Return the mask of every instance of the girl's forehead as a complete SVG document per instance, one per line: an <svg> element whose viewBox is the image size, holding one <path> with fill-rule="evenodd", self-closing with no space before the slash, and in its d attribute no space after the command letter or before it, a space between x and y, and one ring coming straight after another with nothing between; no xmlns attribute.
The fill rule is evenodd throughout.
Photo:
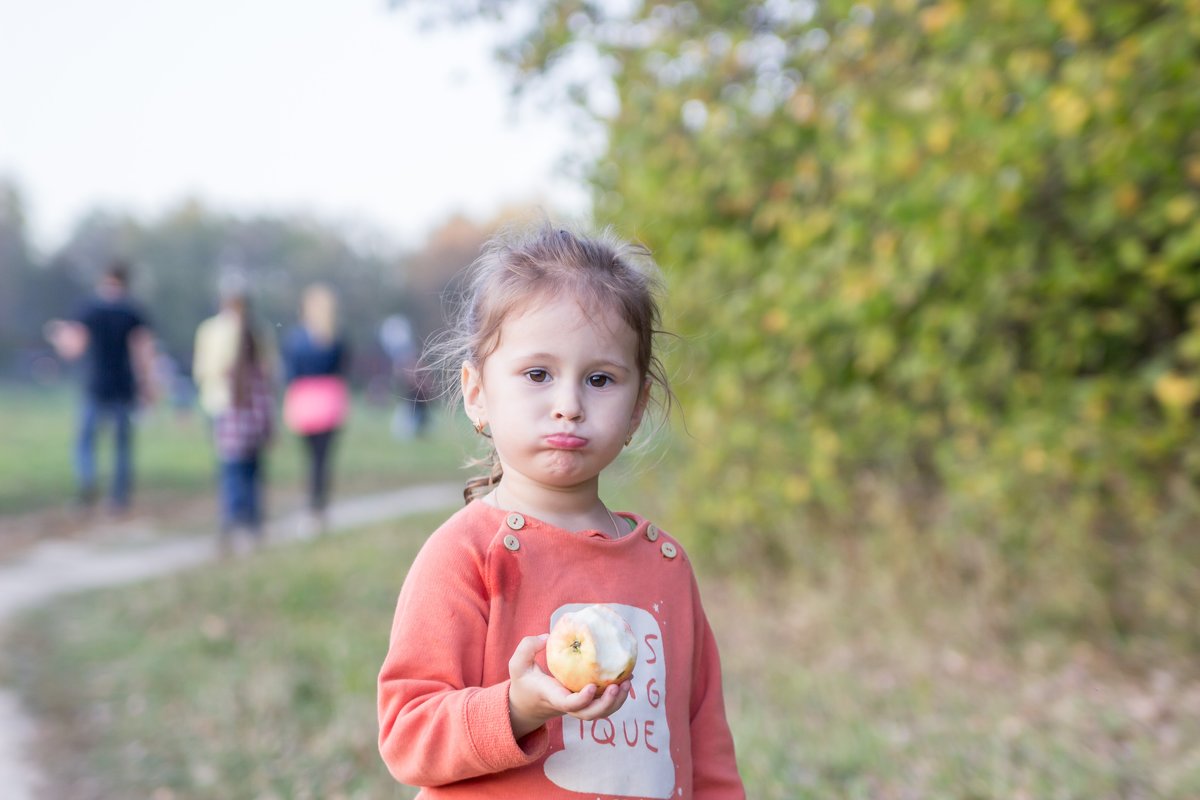
<svg viewBox="0 0 1200 800"><path fill-rule="evenodd" d="M511 309L500 325L498 346L503 346L506 340L528 336L538 336L547 339L546 345L553 344L554 334L570 335L582 331L596 338L596 344L608 343L636 349L637 337L618 310L602 302L587 302L568 294L555 294L532 299Z"/></svg>
<svg viewBox="0 0 1200 800"><path fill-rule="evenodd" d="M551 319L561 322L576 321L579 325L619 323L626 328L629 328L616 305L603 299L580 297L568 292L545 292L532 295L514 304L505 316L502 324L524 320L547 320Z"/></svg>

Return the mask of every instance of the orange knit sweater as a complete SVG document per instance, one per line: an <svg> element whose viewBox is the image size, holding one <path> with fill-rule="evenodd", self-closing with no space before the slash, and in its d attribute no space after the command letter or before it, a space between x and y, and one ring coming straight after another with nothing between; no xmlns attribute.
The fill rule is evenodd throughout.
<svg viewBox="0 0 1200 800"><path fill-rule="evenodd" d="M637 525L629 535L614 540L596 531L569 532L527 516L511 515L477 500L455 514L430 537L416 559L401 590L387 654L378 679L380 752L391 773L403 783L423 787L421 798L606 798L674 798L678 800L732 800L744 798L724 709L719 658L690 564L679 543L642 518L624 514ZM508 717L508 661L522 637L548 632L552 617L580 603L611 603L632 625L640 643L630 699L606 720L583 722L570 716L553 721L517 742Z"/></svg>

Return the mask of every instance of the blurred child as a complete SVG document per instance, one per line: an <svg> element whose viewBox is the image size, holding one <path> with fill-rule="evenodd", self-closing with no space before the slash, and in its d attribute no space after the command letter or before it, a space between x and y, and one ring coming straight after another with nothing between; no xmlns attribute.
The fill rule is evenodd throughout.
<svg viewBox="0 0 1200 800"><path fill-rule="evenodd" d="M599 475L633 439L655 388L670 396L653 344L658 318L655 269L647 251L606 237L590 238L547 228L528 235L494 240L475 263L456 338L444 348L447 362L460 373L462 401L475 430L492 441L490 473L467 483L466 505L430 536L404 580L377 689L381 755L396 779L422 788L421 798L570 798L603 796L724 799L744 797L724 707L719 658L689 560L677 540L638 514L611 511L599 496ZM544 653L551 621L579 604L610 603L638 637L639 653L631 679L599 692L594 684L572 693L544 670Z"/></svg>
<svg viewBox="0 0 1200 800"><path fill-rule="evenodd" d="M223 556L233 552L235 533L244 528L255 546L261 546L263 539L262 468L263 454L273 435L274 399L269 376L262 357L260 343L248 318L248 307L243 307L243 318L238 333L237 348L230 375L230 394L228 406L214 417L213 428L219 465L219 490L221 501L221 524L219 545Z"/></svg>

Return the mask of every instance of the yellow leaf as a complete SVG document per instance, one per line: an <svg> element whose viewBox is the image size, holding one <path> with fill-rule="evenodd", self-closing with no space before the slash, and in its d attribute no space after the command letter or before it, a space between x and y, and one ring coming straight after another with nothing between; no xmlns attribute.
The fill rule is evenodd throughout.
<svg viewBox="0 0 1200 800"><path fill-rule="evenodd" d="M897 249L898 239L894 233L885 231L876 235L873 240L873 250L876 257L881 260L889 260L894 256Z"/></svg>
<svg viewBox="0 0 1200 800"><path fill-rule="evenodd" d="M957 2L942 2L924 9L919 13L919 22L921 27L926 33L935 34L945 29L962 15L962 7Z"/></svg>
<svg viewBox="0 0 1200 800"><path fill-rule="evenodd" d="M1157 379L1154 385L1154 393L1157 400L1166 408L1170 410L1185 410L1191 407L1200 397L1200 382L1174 372L1166 372Z"/></svg>
<svg viewBox="0 0 1200 800"><path fill-rule="evenodd" d="M1141 203L1141 196L1139 190L1134 184L1128 183L1123 183L1116 190L1114 194L1114 198L1117 209L1126 217L1136 212Z"/></svg>
<svg viewBox="0 0 1200 800"><path fill-rule="evenodd" d="M1200 155L1193 155L1186 160L1185 167L1187 176L1190 181L1196 184L1200 184Z"/></svg>
<svg viewBox="0 0 1200 800"><path fill-rule="evenodd" d="M804 476L798 475L792 475L785 480L784 487L784 494L787 500L796 503L800 503L806 501L811 495L811 484Z"/></svg>
<svg viewBox="0 0 1200 800"><path fill-rule="evenodd" d="M951 142L954 130L953 126L948 120L942 119L933 123L926 135L926 143L932 153L937 154L942 154L947 151Z"/></svg>
<svg viewBox="0 0 1200 800"><path fill-rule="evenodd" d="M1196 201L1189 195L1178 195L1167 202L1165 211L1168 219L1172 224L1180 225L1186 222L1193 217L1196 211Z"/></svg>
<svg viewBox="0 0 1200 800"><path fill-rule="evenodd" d="M778 334L784 331L787 321L787 317L782 309L776 307L767 312L762 319L762 326L765 331L772 334Z"/></svg>
<svg viewBox="0 0 1200 800"><path fill-rule="evenodd" d="M1093 27L1090 19L1086 13L1079 8L1076 0L1052 0L1049 9L1050 15L1063 29L1069 39L1076 42L1082 42L1087 40L1092 36Z"/></svg>
<svg viewBox="0 0 1200 800"><path fill-rule="evenodd" d="M1063 87L1054 87L1048 92L1048 104L1055 132L1063 136L1073 136L1079 132L1090 116L1090 110L1085 100L1078 94L1070 89Z"/></svg>

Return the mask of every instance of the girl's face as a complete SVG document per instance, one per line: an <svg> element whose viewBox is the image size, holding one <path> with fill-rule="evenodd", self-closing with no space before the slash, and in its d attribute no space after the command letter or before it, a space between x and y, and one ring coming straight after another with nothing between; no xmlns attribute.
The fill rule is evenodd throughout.
<svg viewBox="0 0 1200 800"><path fill-rule="evenodd" d="M597 491L599 472L614 460L642 419L650 388L638 371L636 360L637 336L618 314L606 309L585 310L574 298L564 296L539 303L506 319L500 328L498 344L480 368L468 361L462 368L464 403L470 419L488 424L504 472L503 485L520 495L533 491Z"/></svg>

